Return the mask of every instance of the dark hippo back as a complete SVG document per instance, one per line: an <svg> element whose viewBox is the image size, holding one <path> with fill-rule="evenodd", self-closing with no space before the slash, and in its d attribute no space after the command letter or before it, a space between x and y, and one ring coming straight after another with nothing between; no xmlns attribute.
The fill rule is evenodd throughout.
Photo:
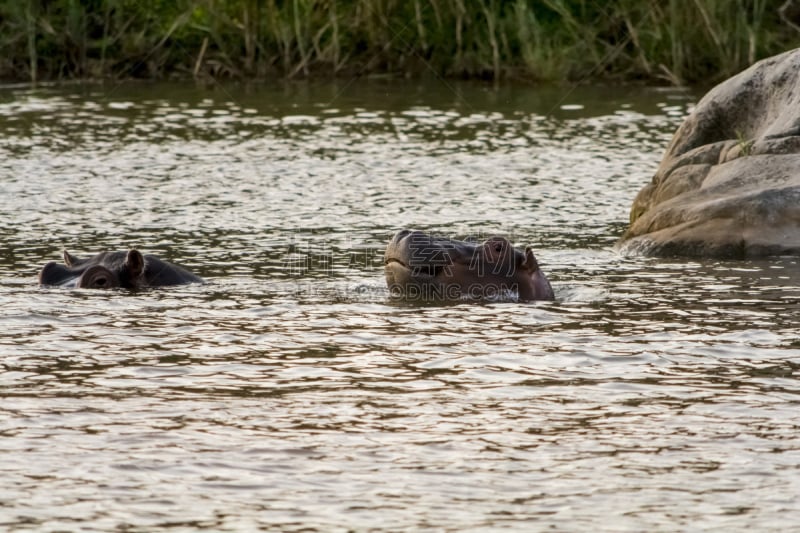
<svg viewBox="0 0 800 533"><path fill-rule="evenodd" d="M148 286L153 287L181 285L191 283L203 283L202 278L190 272L182 266L165 261L154 255L144 255L145 263L144 276Z"/></svg>

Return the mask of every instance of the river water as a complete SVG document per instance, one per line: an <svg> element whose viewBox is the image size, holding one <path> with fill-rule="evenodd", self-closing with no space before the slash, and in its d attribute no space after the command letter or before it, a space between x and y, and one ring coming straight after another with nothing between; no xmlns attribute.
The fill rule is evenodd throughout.
<svg viewBox="0 0 800 533"><path fill-rule="evenodd" d="M620 256L612 247L624 229L632 199L652 175L673 132L699 94L637 87L541 88L361 79L352 83L305 83L265 86L122 85L0 88L0 496L0 527L5 530L257 530L305 531L382 530L788 530L800 524L800 269L794 257L761 261L671 260ZM502 234L520 246L531 245L556 292L556 302L474 301L419 305L390 299L383 277L382 253L392 233L406 226L460 239ZM67 249L76 256L132 247L184 265L206 278L207 284L138 292L38 288L36 271Z"/></svg>

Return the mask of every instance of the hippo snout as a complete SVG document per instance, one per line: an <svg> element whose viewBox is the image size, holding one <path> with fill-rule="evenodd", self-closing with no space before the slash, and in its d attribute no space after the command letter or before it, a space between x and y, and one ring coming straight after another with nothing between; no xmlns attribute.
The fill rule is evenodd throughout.
<svg viewBox="0 0 800 533"><path fill-rule="evenodd" d="M418 230L403 229L394 234L387 246L384 260L387 285L392 295L429 300L434 299L459 299L463 297L483 298L514 294L521 300L551 300L555 297L549 283L539 266L530 248L521 251L513 247L507 239L500 237L492 237L482 243L474 243L433 236Z"/></svg>

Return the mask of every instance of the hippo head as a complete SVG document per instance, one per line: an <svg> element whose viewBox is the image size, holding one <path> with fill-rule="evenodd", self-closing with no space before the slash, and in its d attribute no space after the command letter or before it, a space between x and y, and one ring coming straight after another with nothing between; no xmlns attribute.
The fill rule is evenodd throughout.
<svg viewBox="0 0 800 533"><path fill-rule="evenodd" d="M542 272L530 248L526 248L524 252L515 249L507 239L500 237L493 237L480 244L435 237L419 231L401 230L393 237L385 251L385 273L388 287L392 295L413 299L429 300L496 297L515 293L520 300L554 300L554 294L548 280Z"/></svg>
<svg viewBox="0 0 800 533"><path fill-rule="evenodd" d="M137 288L144 285L145 258L139 251L133 249L126 252L103 252L89 258L81 259L74 257L65 250L63 253L64 265L51 262L45 265L39 273L39 284L45 286L53 286L102 289L117 288Z"/></svg>

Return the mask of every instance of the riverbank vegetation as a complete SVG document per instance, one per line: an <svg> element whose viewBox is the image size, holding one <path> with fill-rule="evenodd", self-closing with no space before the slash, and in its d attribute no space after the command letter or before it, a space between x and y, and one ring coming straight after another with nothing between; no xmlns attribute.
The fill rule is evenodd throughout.
<svg viewBox="0 0 800 533"><path fill-rule="evenodd" d="M739 71L756 60L800 45L800 29L791 21L792 0L432 0L26 0L0 3L0 78L29 80L91 78L165 78L176 77L261 79L366 75L438 76L545 81L632 80L677 84L718 81Z"/></svg>

